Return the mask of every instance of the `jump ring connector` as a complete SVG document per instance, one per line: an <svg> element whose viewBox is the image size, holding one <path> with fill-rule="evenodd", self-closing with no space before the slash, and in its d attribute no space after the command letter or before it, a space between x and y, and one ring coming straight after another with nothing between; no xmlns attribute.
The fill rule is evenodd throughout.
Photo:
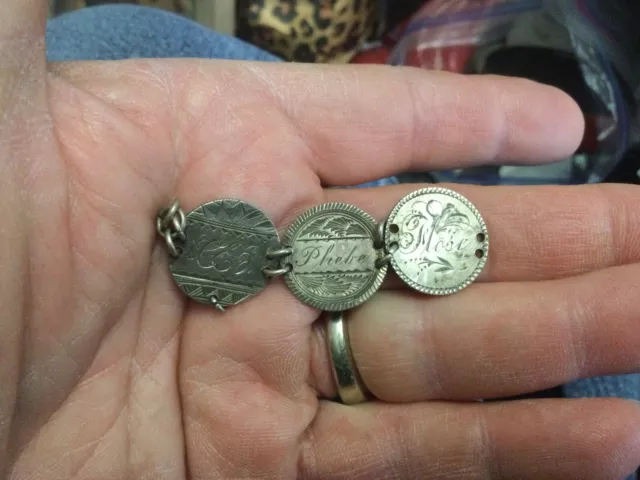
<svg viewBox="0 0 640 480"><path fill-rule="evenodd" d="M383 222L379 222L376 226L376 235L374 245L375 248L378 249L384 248L384 236L386 224L386 221L381 221Z"/></svg>
<svg viewBox="0 0 640 480"><path fill-rule="evenodd" d="M268 251L266 255L267 260L272 260L282 258L289 256L293 253L293 249L290 247L284 247L282 248Z"/></svg>
<svg viewBox="0 0 640 480"><path fill-rule="evenodd" d="M175 244L176 239L183 242L187 239L184 231L186 224L186 217L184 212L180 207L178 200L174 200L169 207L160 210L156 218L156 229L158 234L164 239L170 254L175 257L180 256L181 250Z"/></svg>
<svg viewBox="0 0 640 480"><path fill-rule="evenodd" d="M174 257L176 257L180 256L180 251L176 246L171 232L167 230L162 234L170 254Z"/></svg>
<svg viewBox="0 0 640 480"><path fill-rule="evenodd" d="M386 254L382 257L375 260L375 266L378 270L379 269L390 263L392 256L392 254Z"/></svg>
<svg viewBox="0 0 640 480"><path fill-rule="evenodd" d="M263 268L262 272L263 272L266 277L272 278L282 276L287 274L291 272L292 268L291 264L288 264L283 267L279 268L274 268L274 269L267 267Z"/></svg>
<svg viewBox="0 0 640 480"><path fill-rule="evenodd" d="M184 213L182 210L178 210L172 219L171 223L173 228L173 233L182 241L186 240L186 236L184 232L184 229L186 225L186 218Z"/></svg>
<svg viewBox="0 0 640 480"><path fill-rule="evenodd" d="M216 296L212 296L210 299L211 303L215 308L221 312L223 312L225 311L225 307L221 304L219 300Z"/></svg>
<svg viewBox="0 0 640 480"><path fill-rule="evenodd" d="M164 231L172 222L176 214L182 213L182 218L184 218L184 214L180 208L180 203L176 198L170 205L169 207L162 210L161 211L158 216L161 220L161 227Z"/></svg>

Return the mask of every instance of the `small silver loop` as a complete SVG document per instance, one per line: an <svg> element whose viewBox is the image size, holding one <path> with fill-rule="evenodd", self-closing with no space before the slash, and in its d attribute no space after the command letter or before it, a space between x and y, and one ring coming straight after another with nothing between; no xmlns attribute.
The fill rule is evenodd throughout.
<svg viewBox="0 0 640 480"><path fill-rule="evenodd" d="M383 248L385 246L384 237L386 225L386 219L385 221L379 222L376 227L376 235L374 244L374 248L379 249Z"/></svg>
<svg viewBox="0 0 640 480"><path fill-rule="evenodd" d="M379 269L390 263L392 257L392 253L389 253L380 258L376 259L375 263L375 267Z"/></svg>
<svg viewBox="0 0 640 480"><path fill-rule="evenodd" d="M176 214L172 219L173 232L180 240L184 241L186 238L184 231L186 224L186 218L184 213L181 209Z"/></svg>
<svg viewBox="0 0 640 480"><path fill-rule="evenodd" d="M186 241L186 236L184 231L186 224L186 217L181 208L178 200L174 200L169 207L161 210L156 217L156 229L158 234L163 237L171 255L175 257L179 256L181 252L176 246L174 242L175 238L181 241Z"/></svg>
<svg viewBox="0 0 640 480"><path fill-rule="evenodd" d="M162 227L162 223L163 217L159 214L156 218L156 230L159 236L164 236L164 230Z"/></svg>
<svg viewBox="0 0 640 480"><path fill-rule="evenodd" d="M284 247L282 248L268 251L266 255L267 259L272 260L282 258L289 256L293 253L293 249L290 247Z"/></svg>
<svg viewBox="0 0 640 480"><path fill-rule="evenodd" d="M225 311L225 307L221 304L219 300L216 296L212 296L210 299L212 305L214 305L219 311L223 312Z"/></svg>
<svg viewBox="0 0 640 480"><path fill-rule="evenodd" d="M266 267L262 270L265 276L272 278L285 275L292 271L292 264L288 264L284 266L284 267L272 269L273 268Z"/></svg>
<svg viewBox="0 0 640 480"><path fill-rule="evenodd" d="M167 228L173 221L174 216L181 211L179 202L176 198L168 208L163 209L158 216L161 217L161 226L163 230Z"/></svg>
<svg viewBox="0 0 640 480"><path fill-rule="evenodd" d="M167 230L162 235L164 239L170 254L175 257L176 257L180 256L180 252L176 246L173 239L171 232Z"/></svg>

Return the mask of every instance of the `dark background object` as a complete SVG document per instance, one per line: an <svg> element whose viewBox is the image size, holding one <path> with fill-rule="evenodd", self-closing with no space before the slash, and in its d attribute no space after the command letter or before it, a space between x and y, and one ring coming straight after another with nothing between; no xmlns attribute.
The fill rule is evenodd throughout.
<svg viewBox="0 0 640 480"><path fill-rule="evenodd" d="M623 183L640 185L640 145L637 145L628 150L621 160L605 180L605 183Z"/></svg>
<svg viewBox="0 0 640 480"><path fill-rule="evenodd" d="M469 72L473 73L483 73L525 78L557 87L571 96L578 104L585 114L607 114L607 107L592 92L586 84L577 59L569 53L544 47L522 46L500 48L488 56L481 72Z"/></svg>
<svg viewBox="0 0 640 480"><path fill-rule="evenodd" d="M392 0L384 0L386 12L386 27L387 31L392 29L409 18L413 14L426 2L423 0L406 0L402 1Z"/></svg>
<svg viewBox="0 0 640 480"><path fill-rule="evenodd" d="M610 111L600 98L594 94L585 81L578 59L568 52L548 48L532 46L501 47L488 56L481 72L467 72L471 73L485 73L526 78L541 83L557 87L572 97L580 107L585 116L586 125L586 136L577 153L593 153L598 149L596 124L598 117L611 117ZM636 173L639 167L638 160L640 152L629 152L618 164L616 168L606 180L639 183ZM622 94L623 100L627 106L629 114L633 119L638 111L633 93L626 83L612 65Z"/></svg>

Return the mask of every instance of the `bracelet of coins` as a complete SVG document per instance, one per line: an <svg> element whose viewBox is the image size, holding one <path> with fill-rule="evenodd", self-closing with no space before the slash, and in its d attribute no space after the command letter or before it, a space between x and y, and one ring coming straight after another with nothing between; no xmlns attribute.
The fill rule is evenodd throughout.
<svg viewBox="0 0 640 480"><path fill-rule="evenodd" d="M429 295L446 295L455 293L472 284L487 262L489 241L486 225L476 208L464 197L449 189L432 187L414 191L400 200L385 221L378 223L368 214L355 206L343 203L320 204L304 212L292 222L281 241L274 223L258 208L238 199L219 199L199 206L185 214L177 201L160 211L156 219L157 233L164 239L171 257L170 272L182 292L195 301L224 309L248 300L266 288L270 279L282 276L287 286L302 302L321 310L333 312L348 310L366 302L381 287L390 264L399 277L411 288Z"/></svg>

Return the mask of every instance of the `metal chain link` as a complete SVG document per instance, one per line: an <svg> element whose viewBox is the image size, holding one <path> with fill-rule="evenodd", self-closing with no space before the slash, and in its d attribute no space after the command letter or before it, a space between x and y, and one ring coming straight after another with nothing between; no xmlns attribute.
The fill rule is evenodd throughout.
<svg viewBox="0 0 640 480"><path fill-rule="evenodd" d="M181 253L180 245L176 245L176 241L180 243L186 241L186 236L184 231L186 224L186 217L184 212L180 207L179 200L174 200L169 207L161 209L156 218L156 228L157 232L164 240L171 255L177 258Z"/></svg>
<svg viewBox="0 0 640 480"><path fill-rule="evenodd" d="M374 248L380 250L385 248L384 235L386 225L386 221L382 221L377 224L375 241L374 242ZM383 257L376 259L375 263L375 267L379 269L390 263L392 257L391 253L387 252Z"/></svg>
<svg viewBox="0 0 640 480"><path fill-rule="evenodd" d="M262 270L265 276L272 278L285 275L292 271L293 266L289 263L283 264L282 260L291 255L294 250L290 247L283 247L276 250L269 251L266 256L268 260L275 261L276 265L272 268L270 267L266 267Z"/></svg>

